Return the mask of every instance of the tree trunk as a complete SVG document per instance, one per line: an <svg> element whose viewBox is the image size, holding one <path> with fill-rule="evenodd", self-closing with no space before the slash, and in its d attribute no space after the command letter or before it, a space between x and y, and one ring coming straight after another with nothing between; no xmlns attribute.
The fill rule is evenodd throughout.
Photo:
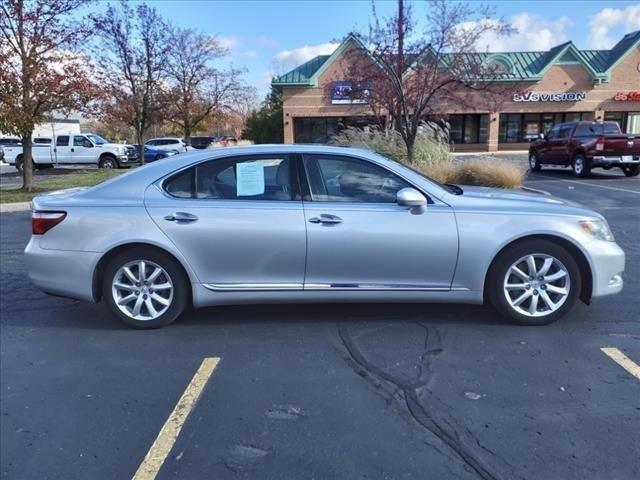
<svg viewBox="0 0 640 480"><path fill-rule="evenodd" d="M27 134L23 135L21 140L23 149L22 152L23 184L22 189L28 192L31 192L33 188L33 172L32 149L32 132L28 132Z"/></svg>
<svg viewBox="0 0 640 480"><path fill-rule="evenodd" d="M136 132L136 139L138 146L139 152L138 152L140 160L141 165L145 165L144 150L143 136L142 132Z"/></svg>
<svg viewBox="0 0 640 480"><path fill-rule="evenodd" d="M187 127L184 127L183 130L184 141L186 146L190 146L191 144L191 138L190 140L191 133L191 129Z"/></svg>
<svg viewBox="0 0 640 480"><path fill-rule="evenodd" d="M414 159L415 136L410 136L405 139L405 146L406 144L408 162L411 164L413 163Z"/></svg>

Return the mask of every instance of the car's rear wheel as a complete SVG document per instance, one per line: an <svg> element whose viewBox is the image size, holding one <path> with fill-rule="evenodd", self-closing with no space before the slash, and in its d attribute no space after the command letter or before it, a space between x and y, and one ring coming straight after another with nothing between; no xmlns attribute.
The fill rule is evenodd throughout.
<svg viewBox="0 0 640 480"><path fill-rule="evenodd" d="M541 170L541 166L539 158L537 152L530 152L529 157L529 165L531 170L534 171L539 171Z"/></svg>
<svg viewBox="0 0 640 480"><path fill-rule="evenodd" d="M166 157L166 155L162 154L158 154L157 156L156 154L155 161L156 161L160 160Z"/></svg>
<svg viewBox="0 0 640 480"><path fill-rule="evenodd" d="M581 288L581 277L577 263L570 253L560 246L552 242L544 240L530 240L509 247L501 253L494 263L487 279L487 293L492 305L512 322L523 325L544 325L554 322L568 312L574 305L578 298Z"/></svg>
<svg viewBox="0 0 640 480"><path fill-rule="evenodd" d="M175 321L188 305L189 293L189 284L179 264L169 256L158 251L137 247L120 253L110 260L104 271L103 284L103 297L109 308L121 321L133 328L146 329L162 327Z"/></svg>
<svg viewBox="0 0 640 480"><path fill-rule="evenodd" d="M590 163L583 154L576 154L572 161L572 168L574 176L582 178L587 177L590 173L591 169L591 165Z"/></svg>
<svg viewBox="0 0 640 480"><path fill-rule="evenodd" d="M625 175L625 176L630 177L637 176L640 172L640 165L634 165L630 166L626 166L622 167L622 170Z"/></svg>

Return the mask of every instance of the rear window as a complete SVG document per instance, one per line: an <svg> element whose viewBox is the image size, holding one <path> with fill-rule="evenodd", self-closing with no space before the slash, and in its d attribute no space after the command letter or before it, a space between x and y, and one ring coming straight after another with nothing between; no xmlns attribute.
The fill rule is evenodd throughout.
<svg viewBox="0 0 640 480"><path fill-rule="evenodd" d="M616 134L620 133L619 126L615 123L593 123L591 124L579 124L576 129L575 136L580 137L597 136L605 134Z"/></svg>

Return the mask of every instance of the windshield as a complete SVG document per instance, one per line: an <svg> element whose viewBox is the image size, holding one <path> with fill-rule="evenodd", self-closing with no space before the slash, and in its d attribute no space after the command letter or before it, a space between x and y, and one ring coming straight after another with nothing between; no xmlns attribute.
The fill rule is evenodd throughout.
<svg viewBox="0 0 640 480"><path fill-rule="evenodd" d="M87 134L86 136L90 139L97 145L101 145L109 143L109 142L99 135L95 134Z"/></svg>

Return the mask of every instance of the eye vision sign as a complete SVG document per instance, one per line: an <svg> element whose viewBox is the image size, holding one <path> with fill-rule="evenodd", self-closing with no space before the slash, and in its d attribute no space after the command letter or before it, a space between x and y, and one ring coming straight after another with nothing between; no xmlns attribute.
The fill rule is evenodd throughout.
<svg viewBox="0 0 640 480"><path fill-rule="evenodd" d="M364 82L334 81L331 85L331 104L364 104L368 103L369 91L369 86Z"/></svg>
<svg viewBox="0 0 640 480"><path fill-rule="evenodd" d="M583 91L579 92L539 92L527 91L513 94L513 102L573 102L585 100L586 96L586 92Z"/></svg>

